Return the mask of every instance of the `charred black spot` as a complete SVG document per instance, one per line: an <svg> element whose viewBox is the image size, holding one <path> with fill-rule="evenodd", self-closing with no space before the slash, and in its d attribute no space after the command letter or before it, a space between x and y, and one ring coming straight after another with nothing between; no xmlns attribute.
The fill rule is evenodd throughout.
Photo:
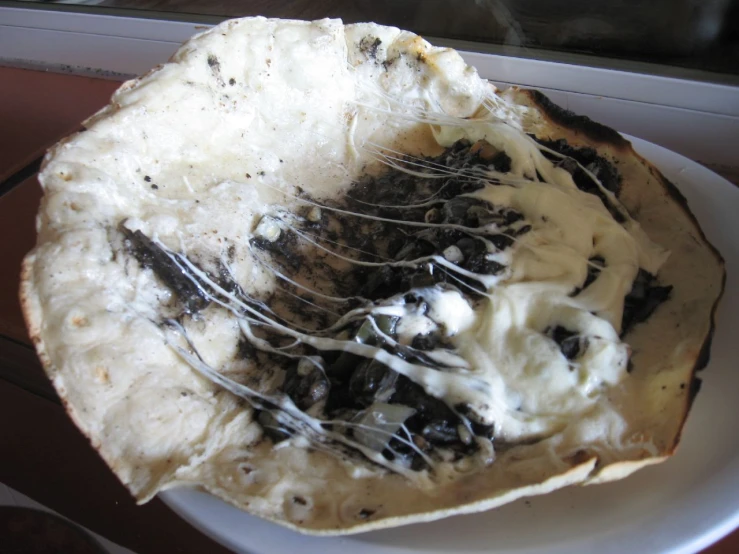
<svg viewBox="0 0 739 554"><path fill-rule="evenodd" d="M691 405L697 396L701 389L702 385L702 380L697 377L693 377L690 384L689 395L689 401Z"/></svg>
<svg viewBox="0 0 739 554"><path fill-rule="evenodd" d="M711 322L710 329L704 341L697 359L695 363L695 371L701 371L707 366L710 360L710 354L712 342L715 330L715 324L712 318Z"/></svg>
<svg viewBox="0 0 739 554"><path fill-rule="evenodd" d="M400 59L400 54L398 54L391 58L388 58L382 62L382 64L383 68L387 71L394 64Z"/></svg>
<svg viewBox="0 0 739 554"><path fill-rule="evenodd" d="M596 122L585 116L578 115L557 105L541 92L534 90L527 90L526 93L530 95L533 101L556 123L569 128L575 131L579 131L595 141L611 143L615 146L622 147L629 144L619 133L612 129Z"/></svg>
<svg viewBox="0 0 739 554"><path fill-rule="evenodd" d="M358 514L360 519L367 519L376 513L376 510L366 509L367 508L360 510L359 514Z"/></svg>

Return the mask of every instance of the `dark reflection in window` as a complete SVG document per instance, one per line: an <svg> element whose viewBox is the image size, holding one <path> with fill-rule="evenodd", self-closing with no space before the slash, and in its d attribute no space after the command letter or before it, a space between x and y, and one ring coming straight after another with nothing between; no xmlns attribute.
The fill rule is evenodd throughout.
<svg viewBox="0 0 739 554"><path fill-rule="evenodd" d="M369 21L406 28L421 35L528 48L535 58L537 49L543 49L657 63L739 75L739 0L228 0L213 1L199 0L79 0L79 5L229 17L260 15L271 17L310 19L340 16L346 23Z"/></svg>

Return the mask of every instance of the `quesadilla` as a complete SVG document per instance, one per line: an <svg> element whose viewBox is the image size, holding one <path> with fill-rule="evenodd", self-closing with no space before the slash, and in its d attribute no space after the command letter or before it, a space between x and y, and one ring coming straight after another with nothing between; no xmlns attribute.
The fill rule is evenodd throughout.
<svg viewBox="0 0 739 554"><path fill-rule="evenodd" d="M253 514L311 534L345 534L489 509L528 495L621 478L672 455L699 382L694 373L708 362L714 310L724 284L723 260L705 238L679 192L617 132L558 108L539 92L513 88L500 92L450 49L435 47L412 33L373 24L344 25L335 19L310 22L249 18L229 21L192 38L164 65L120 87L107 107L85 122L85 131L65 139L49 152L39 177L45 193L38 217L38 245L24 260L21 295L28 326L40 357L70 416L131 493L143 503L171 486L197 486Z"/></svg>

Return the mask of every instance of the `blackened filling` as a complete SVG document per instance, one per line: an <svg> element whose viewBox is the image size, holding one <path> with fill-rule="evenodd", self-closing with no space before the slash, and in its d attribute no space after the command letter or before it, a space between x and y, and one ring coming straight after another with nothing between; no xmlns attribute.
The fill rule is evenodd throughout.
<svg viewBox="0 0 739 554"><path fill-rule="evenodd" d="M580 190L594 195L600 198L606 208L615 220L620 223L625 223L627 219L619 207L614 204L592 178L584 171L583 167L595 176L601 183L603 187L618 197L621 186L621 176L613 164L598 154L595 149L588 147L579 148L570 146L563 138L555 141L537 140L540 144L567 157L561 158L542 152L551 161L566 170L571 174L576 185Z"/></svg>
<svg viewBox="0 0 739 554"><path fill-rule="evenodd" d="M593 283L600 273L603 267L605 267L605 260L600 256L594 256L588 260L589 263L588 267L588 271L586 279L582 286L583 290Z"/></svg>
<svg viewBox="0 0 739 554"><path fill-rule="evenodd" d="M631 290L625 298L622 325L622 336L624 336L637 324L646 321L652 314L659 305L668 299L673 287L671 286L661 286L657 284L655 276L640 268L637 276L633 283Z"/></svg>
<svg viewBox="0 0 739 554"><path fill-rule="evenodd" d="M589 259L588 262L587 274L586 279L581 286L577 288L572 292L571 296L576 296L594 282L599 275L601 271L605 266L605 260L600 256L594 256Z"/></svg>
<svg viewBox="0 0 739 554"><path fill-rule="evenodd" d="M558 344L563 355L569 360L573 360L583 354L587 349L589 341L586 337L582 337L575 331L570 330L562 326L558 325L553 328L547 328L544 333L554 340Z"/></svg>
<svg viewBox="0 0 739 554"><path fill-rule="evenodd" d="M201 292L200 288L194 283L177 263L171 258L155 243L139 230L131 231L122 223L119 228L126 238L126 243L129 250L144 268L151 268L163 283L175 293L182 305L185 312L189 314L196 313L207 306L209 302Z"/></svg>
<svg viewBox="0 0 739 554"><path fill-rule="evenodd" d="M290 228L282 226L250 239L249 247L290 280L283 280L267 300L259 301L248 297L220 263L207 276L256 311L268 315L282 325L312 329L315 334L378 347L402 360L442 370L447 367L430 354L441 349L453 354L455 347L438 326L401 342L397 328L400 317L365 313L334 328L342 315L355 308L394 298L414 313L424 315L428 309L421 290L431 286L459 292L472 306L482 301L483 285L475 276L497 276L508 269L494 258L533 228L520 212L466 195L497 183L488 171L510 172L511 158L484 142L459 141L440 155L424 159L427 167L448 169L449 177L431 179L396 170L355 183L343 198L323 205L301 192L308 205L289 217ZM279 388L299 409L327 422L326 427L361 441L369 412L404 414L380 451L384 457L416 470L427 467L427 460L442 451L456 459L478 451L482 440L493 440L495 428L467 404L451 406L379 361L343 351L322 351L293 341L268 325L254 324L253 334L270 347L290 354L287 359L242 337L238 356L255 361L261 371L282 373ZM150 268L177 296L184 315L191 316L208 305L207 284L187 270L185 255L168 253L139 231L131 231L120 225L128 249L143 267ZM573 159L588 168L611 191L618 194L620 182L616 169L591 149L577 149L558 141L541 143L569 157L552 159L571 172L579 189L598 195L618 222L626 218ZM641 269L625 299L623 334L648 317L669 296L671 287L658 285L652 275ZM568 360L575 360L588 350L588 339L558 324L544 330ZM256 418L270 440L278 443L298 431L279 422L269 404L261 403ZM606 262L599 256L591 258L586 279L571 295L577 295L597 279ZM339 307L326 298L342 299ZM367 44L369 56L378 45ZM402 221L428 225L401 225Z"/></svg>
<svg viewBox="0 0 739 554"><path fill-rule="evenodd" d="M441 155L425 159L429 165L465 171L444 180L425 180L401 171L392 171L376 179L367 179L356 184L348 194L348 209L368 215L391 219L422 222L440 225L415 231L381 222L374 224L348 219L343 223L351 236L364 236L365 240L357 245L362 250L376 252L384 246L384 256L395 261L408 261L440 254L463 269L477 274L494 275L504 270L504 266L490 258L488 244L499 250L505 250L530 229L521 213L506 207L495 207L481 199L462 195L474 192L486 186L481 173L474 173L493 169L500 172L510 172L511 159L503 152L498 152L482 141L472 145L466 141L459 141ZM362 284L359 294L372 300L384 298L416 288L441 283L455 282L442 267L430 272L427 265L412 267L383 266L377 269L361 268L355 270L355 279ZM495 224L495 232L471 233L463 229L445 227L441 225L460 226L470 230ZM469 288L483 290L478 280L456 275Z"/></svg>

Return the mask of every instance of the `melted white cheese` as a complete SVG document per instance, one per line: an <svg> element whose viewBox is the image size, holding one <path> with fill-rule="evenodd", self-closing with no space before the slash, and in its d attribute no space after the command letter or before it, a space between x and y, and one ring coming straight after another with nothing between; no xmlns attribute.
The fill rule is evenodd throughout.
<svg viewBox="0 0 739 554"><path fill-rule="evenodd" d="M444 326L447 336L455 336L471 328L475 322L475 315L474 311L467 300L457 291L444 291L433 288L423 291L424 297L429 304L428 317L437 323Z"/></svg>
<svg viewBox="0 0 739 554"><path fill-rule="evenodd" d="M471 195L499 207L510 207L523 214L533 229L515 241L508 256L510 271L502 278L487 280L487 294L474 311L458 293L423 294L430 307L428 317L450 330L460 355L470 363L464 379L473 376L486 385L472 390L462 379L445 380L446 389L427 390L453 404L466 401L488 422L496 425L496 436L511 441L551 434L564 427L570 419L590 409L606 389L625 379L630 347L619 338L624 298L641 266L655 273L668 254L651 242L632 220L623 225L615 221L598 197L579 191L568 172L555 166L542 156L536 144L520 131L500 121L477 121L464 125L435 127L435 137L445 148L464 138L474 142L483 138L512 157L512 176L494 175L503 184L489 185ZM588 340L584 353L570 362L545 331L560 325ZM587 277L588 259L600 255L606 262L597 279L582 294L570 295ZM537 172L545 179L539 182Z"/></svg>

